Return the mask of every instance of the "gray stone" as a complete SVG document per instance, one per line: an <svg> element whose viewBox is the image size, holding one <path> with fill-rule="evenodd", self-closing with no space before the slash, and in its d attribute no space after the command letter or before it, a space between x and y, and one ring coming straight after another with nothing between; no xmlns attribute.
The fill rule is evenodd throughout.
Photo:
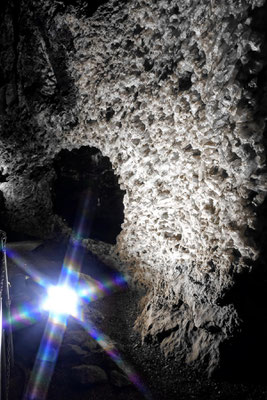
<svg viewBox="0 0 267 400"><path fill-rule="evenodd" d="M99 345L97 344L96 340L95 340L88 335L87 339L83 342L82 347L84 349L88 351L96 351L101 349Z"/></svg>
<svg viewBox="0 0 267 400"><path fill-rule="evenodd" d="M4 113L6 104L5 94L6 90L6 87L4 86L0 88L0 112L1 114Z"/></svg>
<svg viewBox="0 0 267 400"><path fill-rule="evenodd" d="M81 346L87 339L88 334L83 330L79 329L80 330L71 330L67 328L67 329L64 336L64 343L67 344L73 344Z"/></svg>
<svg viewBox="0 0 267 400"><path fill-rule="evenodd" d="M87 320L92 321L97 324L101 324L103 322L104 318L103 314L99 311L95 309L92 309L89 305L85 305L84 308L84 318Z"/></svg>
<svg viewBox="0 0 267 400"><path fill-rule="evenodd" d="M80 385L85 386L89 386L93 384L99 383L103 383L108 381L108 378L106 372L101 368L97 366L93 365L82 365L74 367L71 370L71 376L74 382L75 382Z"/></svg>
<svg viewBox="0 0 267 400"><path fill-rule="evenodd" d="M122 373L116 370L112 370L110 374L110 379L112 384L117 387L125 387L131 384L131 383L127 377Z"/></svg>
<svg viewBox="0 0 267 400"><path fill-rule="evenodd" d="M6 85L6 90L5 94L6 98L6 103L7 107L11 106L15 101L17 98L17 94L16 85L13 83Z"/></svg>
<svg viewBox="0 0 267 400"><path fill-rule="evenodd" d="M60 350L60 357L68 359L72 359L75 361L81 359L89 353L77 345L73 344L67 344L62 346Z"/></svg>

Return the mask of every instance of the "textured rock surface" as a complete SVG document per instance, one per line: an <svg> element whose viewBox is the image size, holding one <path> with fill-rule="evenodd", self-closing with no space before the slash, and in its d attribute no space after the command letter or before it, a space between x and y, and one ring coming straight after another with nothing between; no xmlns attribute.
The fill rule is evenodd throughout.
<svg viewBox="0 0 267 400"><path fill-rule="evenodd" d="M111 380L114 386L120 387L124 387L130 385L130 382L126 376L120 372L116 371L118 370L112 370L110 376Z"/></svg>
<svg viewBox="0 0 267 400"><path fill-rule="evenodd" d="M19 9L10 1L4 12L0 29L4 43L1 53L1 180L0 189L4 196L7 226L44 237L59 229L57 219L53 214L50 188L53 178L52 160L61 149L72 149L87 145L100 149L103 155L109 157L124 192L124 221L114 254L118 253L135 280L147 286L148 293L143 305L143 310L136 324L145 339L159 341L167 354L174 353L191 363L207 365L210 372L218 365L220 344L234 334L241 321L233 301L224 301L224 296L234 285L238 275L249 272L261 256L260 243L265 234L257 210L264 200L267 187L264 142L263 138L266 100L265 48L262 44L266 8L256 10L264 5L264 0L227 0L223 5L218 1L133 0L126 2L111 1L91 15L86 7L42 0L21 3Z"/></svg>
<svg viewBox="0 0 267 400"><path fill-rule="evenodd" d="M72 370L72 378L79 384L84 386L97 383L101 383L107 381L107 376L104 370L97 366L79 365L81 366L73 367Z"/></svg>

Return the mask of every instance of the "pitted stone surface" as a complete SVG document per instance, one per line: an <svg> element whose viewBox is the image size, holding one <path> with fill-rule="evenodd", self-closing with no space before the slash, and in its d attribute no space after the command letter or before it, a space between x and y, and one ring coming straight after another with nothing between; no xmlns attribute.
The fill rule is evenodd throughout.
<svg viewBox="0 0 267 400"><path fill-rule="evenodd" d="M23 23L17 37L17 81L15 94L10 71L5 71L7 84L0 91L7 96L3 100L1 147L2 173L8 180L0 184L5 199L9 225L43 236L48 235L62 224L53 214L49 185L54 176L51 165L54 156L63 148L71 149L86 145L97 147L110 159L122 189L126 191L124 198L124 220L114 253L118 254L133 279L145 285L149 291L143 310L136 324L145 339L159 340L166 353L175 351L189 362L208 362L210 372L219 363L219 343L232 336L240 321L233 304L220 305L218 301L235 282L235 275L252 265L260 255L251 233L257 229L256 209L264 200L267 188L263 136L265 115L259 108L257 77L265 67L261 58L262 37L253 30L253 10L264 5L263 0L226 0L223 7L219 1L132 0L127 2L110 1L89 17L75 7L43 0L32 1L29 9L23 1L21 16ZM8 11L1 29L11 24ZM9 50L4 51L13 59L12 36Z"/></svg>

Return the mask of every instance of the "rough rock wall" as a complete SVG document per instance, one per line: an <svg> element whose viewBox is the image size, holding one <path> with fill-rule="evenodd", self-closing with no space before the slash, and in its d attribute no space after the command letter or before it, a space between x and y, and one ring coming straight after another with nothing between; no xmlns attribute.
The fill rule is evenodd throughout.
<svg viewBox="0 0 267 400"><path fill-rule="evenodd" d="M55 219L52 213L50 190L53 173L51 166L54 155L63 148L71 149L86 145L97 147L110 159L121 186L125 190L123 231L118 238L116 250L135 279L147 286L148 292L137 326L147 340L159 341L167 354L173 353L196 365L205 364L211 372L218 364L220 344L233 335L241 320L232 302L221 301L234 284L239 274L250 269L259 257L259 246L253 238L258 231L256 209L264 200L266 192L265 153L263 138L265 111L259 107L259 100L265 104L263 85L260 89L256 79L263 71L261 35L254 26L255 10L264 4L263 0L218 1L132 0L127 2L111 0L92 15L77 2L32 1L9 2L1 26L5 44L1 59L3 82L1 90L2 98L1 169L6 181L0 184L5 200L9 225L43 236L55 230Z"/></svg>

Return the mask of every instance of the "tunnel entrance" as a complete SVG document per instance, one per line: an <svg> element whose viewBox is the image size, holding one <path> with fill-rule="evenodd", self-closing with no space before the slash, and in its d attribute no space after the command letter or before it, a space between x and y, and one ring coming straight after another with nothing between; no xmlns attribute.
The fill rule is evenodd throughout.
<svg viewBox="0 0 267 400"><path fill-rule="evenodd" d="M52 190L52 199L55 213L59 215L64 220L67 225L77 232L84 238L89 238L115 244L117 235L120 233L124 215L123 197L125 192L120 189L118 182L118 177L114 174L111 163L108 158L103 156L99 149L87 146L80 147L82 148L71 150L62 150L56 156L53 164L55 172L55 177Z"/></svg>

